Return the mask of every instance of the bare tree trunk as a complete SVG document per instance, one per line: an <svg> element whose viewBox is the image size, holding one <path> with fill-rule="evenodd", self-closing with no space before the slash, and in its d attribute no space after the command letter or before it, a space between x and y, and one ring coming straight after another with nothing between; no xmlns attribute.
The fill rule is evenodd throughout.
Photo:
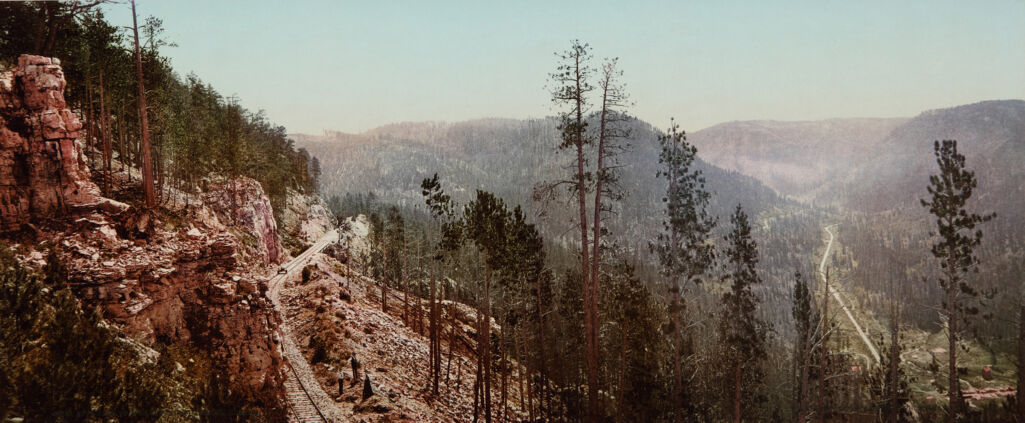
<svg viewBox="0 0 1025 423"><path fill-rule="evenodd" d="M888 365L889 381L886 386L887 396L889 403L887 410L887 421L896 422L898 417L899 409L898 387L899 363L900 358L899 353L899 344L900 316L895 304L891 306L892 310L891 328L890 339L891 345L889 361Z"/></svg>
<svg viewBox="0 0 1025 423"><path fill-rule="evenodd" d="M948 275L947 298L946 304L948 321L948 354L949 390L948 394L949 404L948 422L955 423L962 409L962 399L956 362L957 332L957 294L958 284L954 259L956 251L948 251L948 262L947 271Z"/></svg>
<svg viewBox="0 0 1025 423"><path fill-rule="evenodd" d="M519 331L517 336L513 335L515 346L514 344L515 357L517 364L516 369L518 373L518 390L520 402L520 407L521 411L526 409L525 401L524 378L526 374L524 369L525 365L524 360L526 353L524 349L523 335L523 331Z"/></svg>
<svg viewBox="0 0 1025 423"><path fill-rule="evenodd" d="M501 380L500 385L501 408L500 406L501 420L505 421L507 414L507 387L508 367L506 352L506 327L503 325L500 330L499 337L500 374Z"/></svg>
<svg viewBox="0 0 1025 423"><path fill-rule="evenodd" d="M597 320L594 299L592 298L591 281L589 275L590 257L589 252L586 189L586 182L584 164L584 127L583 110L584 102L582 88L584 76L581 72L580 54L576 54L574 67L576 90L575 107L575 122L576 126L575 143L577 155L577 163L576 186L578 198L579 216L579 222L581 237L581 273L584 301L584 318L586 349L588 395L588 420L594 423L597 419L598 413L598 353L597 334L595 326Z"/></svg>
<svg viewBox="0 0 1025 423"><path fill-rule="evenodd" d="M598 286L600 282L599 266L600 262L601 205L603 185L605 174L604 161L605 153L606 128L608 113L608 86L606 83L603 95L598 140L595 195L594 196L593 239L591 263L589 292L586 296L590 301L586 308L590 325L587 329L588 357L589 408L592 415L590 420L595 423L598 419L597 397L598 371L599 367L598 342ZM586 237L582 240L586 243ZM585 221L583 226L587 226Z"/></svg>
<svg viewBox="0 0 1025 423"><path fill-rule="evenodd" d="M431 264L429 317L430 361L431 385L432 392L436 397L439 392L440 364L440 340L438 316L438 308L436 292L436 265L432 259Z"/></svg>
<svg viewBox="0 0 1025 423"><path fill-rule="evenodd" d="M475 423L479 420L480 404L480 384L481 380L482 370L480 363L480 351L478 347L478 363L474 385L474 401L473 422ZM478 327L479 329L480 318L478 313Z"/></svg>
<svg viewBox="0 0 1025 423"><path fill-rule="evenodd" d="M741 418L742 384L741 378L742 374L742 362L739 356L735 358L734 371L733 414L733 419L734 423L741 423Z"/></svg>
<svg viewBox="0 0 1025 423"><path fill-rule="evenodd" d="M86 65L86 71L85 78L86 84L85 88L86 106L85 112L87 117L86 133L87 155L89 159L90 166L94 165L94 156L96 149L94 142L94 129L95 125L93 109L93 92L90 73L90 67Z"/></svg>
<svg viewBox="0 0 1025 423"><path fill-rule="evenodd" d="M490 324L491 320L490 307L490 273L489 252L485 250L483 253L484 269L484 291L482 331L482 352L481 357L483 361L483 369L484 374L483 385L484 392L483 395L484 401L485 419L487 423L491 423L491 381L492 377L491 366L490 339Z"/></svg>
<svg viewBox="0 0 1025 423"><path fill-rule="evenodd" d="M538 347L540 391L538 397L539 401L538 406L539 416L544 420L545 412L545 403L547 390L546 388L547 382L545 342L544 333L544 315L542 302L541 281L542 276L539 272L536 278L536 295L537 293L536 303L538 323L537 331L538 341Z"/></svg>
<svg viewBox="0 0 1025 423"><path fill-rule="evenodd" d="M105 182L105 196L110 197L112 173L111 169L112 153L109 135L109 121L107 117L103 74L102 67L99 72L100 104L100 121L102 128L101 134L103 146L103 157L105 164L106 175Z"/></svg>
<svg viewBox="0 0 1025 423"><path fill-rule="evenodd" d="M407 256L403 251L402 260L402 274L403 296L403 321L407 326L411 326L410 323L409 309L408 292Z"/></svg>
<svg viewBox="0 0 1025 423"><path fill-rule="evenodd" d="M624 419L625 399L625 385L626 363L626 334L625 327L621 327L621 333L620 356L621 365L620 366L619 385L618 394L619 392L617 416L617 423L623 423Z"/></svg>
<svg viewBox="0 0 1025 423"><path fill-rule="evenodd" d="M531 380L533 372L533 368L531 366L527 339L522 339L522 348L525 372L521 377L521 384L525 384L526 392L526 408L528 412L529 421L535 421L534 394L533 385ZM521 337L527 336L524 333Z"/></svg>
<svg viewBox="0 0 1025 423"><path fill-rule="evenodd" d="M387 314L387 285L386 278L384 278L379 282L381 287L381 298L382 312Z"/></svg>
<svg viewBox="0 0 1025 423"><path fill-rule="evenodd" d="M799 364L800 368L799 372L800 376L799 397L799 405L797 413L797 423L806 423L808 403L809 368L810 342L811 334L806 334L803 343Z"/></svg>
<svg viewBox="0 0 1025 423"><path fill-rule="evenodd" d="M454 344L456 332L455 329L456 327L454 322L450 322L449 329L449 346L447 363L446 368L446 374L445 381L446 385L449 385ZM453 318L450 313L449 315L451 320Z"/></svg>
<svg viewBox="0 0 1025 423"><path fill-rule="evenodd" d="M142 174L146 207L152 209L156 204L154 193L153 172L151 160L149 126L147 114L146 97L143 79L143 75L136 14L135 1L131 0L133 16L133 27L135 51L135 59L138 83L139 99L139 108L142 136Z"/></svg>
<svg viewBox="0 0 1025 423"><path fill-rule="evenodd" d="M816 413L819 422L825 422L825 415L824 398L826 395L826 391L825 387L827 370L826 355L827 344L830 327L829 312L829 271L827 267L824 277L825 282L822 305L823 311L821 319L822 323L822 331L821 344L819 350L819 378Z"/></svg>

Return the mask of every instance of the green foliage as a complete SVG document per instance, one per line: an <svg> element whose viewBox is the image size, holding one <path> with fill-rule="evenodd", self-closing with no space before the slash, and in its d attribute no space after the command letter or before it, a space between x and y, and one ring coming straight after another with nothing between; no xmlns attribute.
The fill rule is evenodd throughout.
<svg viewBox="0 0 1025 423"><path fill-rule="evenodd" d="M940 171L939 175L931 175L928 189L931 199L921 199L922 206L927 208L936 219L938 239L933 245L931 250L945 274L940 283L943 288L956 291L963 295L973 297L979 295L963 276L976 268L979 262L974 250L981 244L982 232L975 227L995 217L995 213L982 215L967 211L967 203L978 183L973 172L965 169L965 156L958 153L956 140L945 140L934 144L934 153ZM973 310L959 309L960 312Z"/></svg>
<svg viewBox="0 0 1025 423"><path fill-rule="evenodd" d="M583 118L588 107L587 96L595 87L588 82L595 70L588 65L591 59L590 46L586 43L582 43L578 40L573 40L570 49L557 55L560 61L556 71L550 74L549 78L554 86L550 87L552 102L557 105L565 105L565 109L559 113L560 124L559 128L562 134L560 149L575 148L580 148L594 140L587 133L588 122Z"/></svg>
<svg viewBox="0 0 1025 423"><path fill-rule="evenodd" d="M501 252L505 245L506 227L509 217L509 213L503 200L486 191L478 190L475 200L465 206L463 214L463 225L465 238L472 242L482 251L489 255Z"/></svg>
<svg viewBox="0 0 1025 423"><path fill-rule="evenodd" d="M404 220L397 207L392 206L388 211L387 220L384 233L384 250L385 270L384 275L386 280L393 284L399 284L403 279L405 270L403 257L406 251L406 233Z"/></svg>
<svg viewBox="0 0 1025 423"><path fill-rule="evenodd" d="M197 188L202 178L214 173L249 176L261 183L278 217L284 208L288 188L311 193L316 190L321 165L305 151L295 149L284 128L269 122L263 112L251 112L241 107L236 97L224 97L193 74L183 78L176 73L159 49L176 46L165 38L161 20L150 16L141 27L142 61L153 150L154 169L165 178L157 179L188 191ZM140 158L136 76L130 43L119 28L107 22L100 10L91 3L73 2L3 2L0 6L0 64L14 64L21 53L59 57L68 83L64 98L86 118L99 122L99 90L101 73L110 125L106 130L110 136L113 152L124 163L138 166ZM84 139L88 156L95 157L101 127L88 124L83 135L92 135Z"/></svg>
<svg viewBox="0 0 1025 423"><path fill-rule="evenodd" d="M891 339L885 343L881 335L876 344L885 352L881 356L881 363L877 366L873 367L869 376L869 393L874 405L881 411L884 421L889 422L908 422L913 420L907 408L911 400L907 377L901 365L902 359L901 339L898 328L895 323L891 328Z"/></svg>
<svg viewBox="0 0 1025 423"><path fill-rule="evenodd" d="M723 309L720 321L720 333L723 361L726 366L723 371L727 394L723 396L730 401L735 401L738 394L741 407L741 415L750 418L758 414L765 399L762 383L764 372L761 365L766 358L766 342L768 326L756 316L756 309L760 300L751 289L762 282L756 271L758 260L757 244L752 238L750 225L746 214L738 204L730 220L732 229L724 238L727 244L723 256L729 261L725 264L725 273L731 289L722 298ZM735 391L737 386L741 387L739 393ZM734 403L726 408L732 410Z"/></svg>
<svg viewBox="0 0 1025 423"><path fill-rule="evenodd" d="M98 312L84 313L68 288L55 288L64 284L66 280L56 280L45 285L40 277L18 263L8 248L0 246L0 366L0 378L6 379L4 396L0 398L0 415L13 413L22 415L30 421L100 421L106 417L153 422L159 417L167 394L155 363L148 363L129 345L118 339L116 332L103 321ZM54 272L46 276L52 277L60 273ZM60 266L50 264L49 270Z"/></svg>
<svg viewBox="0 0 1025 423"><path fill-rule="evenodd" d="M608 376L615 382L618 413L630 417L631 421L658 421L667 408L665 401L671 397L669 392L670 382L659 366L667 352L663 350L665 336L660 329L666 320L666 312L634 273L634 267L625 261L618 261L610 270L606 281L601 286L605 292L606 318L612 328L605 340L608 364L617 372Z"/></svg>
<svg viewBox="0 0 1025 423"><path fill-rule="evenodd" d="M709 237L716 224L716 219L708 214L707 208L711 196L705 188L705 180L701 171L694 168L694 162L697 156L697 148L687 142L685 134L674 121L667 132L659 135L658 140L662 148L659 159L660 167L656 175L667 180L667 190L662 200L665 205L663 224L664 232L657 235L658 242L651 247L656 252L665 272L675 282L681 277L688 282L703 275L710 267L714 258L714 245L709 242ZM670 289L681 289L678 285Z"/></svg>
<svg viewBox="0 0 1025 423"><path fill-rule="evenodd" d="M68 276L68 270L60 256L59 252L56 248L51 246L46 257L46 262L42 270L44 276L43 280L47 286L53 287L59 289L65 287Z"/></svg>

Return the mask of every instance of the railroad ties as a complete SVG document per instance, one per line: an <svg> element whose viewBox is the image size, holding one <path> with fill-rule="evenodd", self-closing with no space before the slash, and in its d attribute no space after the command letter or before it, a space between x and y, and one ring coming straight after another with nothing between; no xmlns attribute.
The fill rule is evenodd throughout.
<svg viewBox="0 0 1025 423"><path fill-rule="evenodd" d="M298 381L294 371L291 371L291 366L288 366L290 370L287 374L284 384L288 406L288 421L296 423L327 422L327 421L300 382Z"/></svg>
<svg viewBox="0 0 1025 423"><path fill-rule="evenodd" d="M282 355L286 362L287 369L284 384L288 408L288 421L296 423L319 422L328 423L344 421L335 408L332 400L322 389L305 359L292 340L288 319L285 318L281 329L282 341ZM332 231L283 267L288 271L286 275L277 275L271 279L270 295L273 303L284 318L285 314L279 300L280 290L287 276L304 266L310 257L324 249L335 237Z"/></svg>

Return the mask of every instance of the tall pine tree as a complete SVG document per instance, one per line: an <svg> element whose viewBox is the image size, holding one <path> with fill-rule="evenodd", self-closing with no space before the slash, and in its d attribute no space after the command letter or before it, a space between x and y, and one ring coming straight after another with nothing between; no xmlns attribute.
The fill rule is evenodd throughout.
<svg viewBox="0 0 1025 423"><path fill-rule="evenodd" d="M976 226L993 218L995 214L980 215L968 210L967 203L978 183L973 172L966 169L964 155L958 153L956 139L934 142L934 153L940 173L930 176L928 190L931 198L921 200L921 204L935 217L938 239L932 246L932 254L939 261L942 274L939 281L945 293L942 315L948 326L949 361L948 365L949 399L949 412L948 421L955 422L964 412L964 400L961 392L956 361L960 322L966 319L973 309L965 306L965 300L979 295L968 279L968 273L976 270L979 262L974 250L981 244L982 232Z"/></svg>
<svg viewBox="0 0 1025 423"><path fill-rule="evenodd" d="M725 265L725 272L731 288L722 298L723 309L720 324L720 334L723 345L723 358L727 366L725 370L733 421L738 423L744 419L753 420L758 416L753 416L765 398L762 388L763 373L762 362L766 357L766 341L767 325L755 315L759 299L751 289L762 282L755 269L758 262L757 244L752 238L748 217L739 204L731 217L732 230L724 237L727 244L724 256L728 261Z"/></svg>
<svg viewBox="0 0 1025 423"><path fill-rule="evenodd" d="M657 242L651 246L659 257L664 273L668 278L668 285L671 298L669 309L674 348L673 367L673 395L672 402L674 421L682 422L684 404L682 359L683 343L683 327L682 316L685 305L680 294L686 285L698 282L710 267L714 258L713 244L709 240L710 233L717 221L706 212L710 195L705 189L705 181L700 171L693 168L697 149L687 142L685 133L672 121L669 130L658 138L662 148L659 159L660 167L656 175L669 181L664 201L665 205L663 224L664 232L658 235Z"/></svg>

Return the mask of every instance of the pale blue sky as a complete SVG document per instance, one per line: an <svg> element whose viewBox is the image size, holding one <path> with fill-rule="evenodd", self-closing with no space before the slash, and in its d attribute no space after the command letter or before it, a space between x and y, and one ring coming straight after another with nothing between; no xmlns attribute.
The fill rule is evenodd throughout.
<svg viewBox="0 0 1025 423"><path fill-rule="evenodd" d="M724 121L757 119L806 120L827 118L912 116L924 110L994 99L1025 98L1025 0L961 1L618 1L614 2L528 1L226 1L138 0L140 19L151 14L164 20L168 38L179 46L163 50L180 73L194 72L226 95L238 95L246 108L266 110L270 118L293 132L318 133L325 129L358 132L392 122L433 120L454 121L486 117L529 118L553 114L545 85L557 62L553 53L566 49L575 37L591 44L595 57L619 56L636 116L662 127L672 115L690 132ZM109 20L130 26L130 6L125 3L106 7Z"/></svg>

